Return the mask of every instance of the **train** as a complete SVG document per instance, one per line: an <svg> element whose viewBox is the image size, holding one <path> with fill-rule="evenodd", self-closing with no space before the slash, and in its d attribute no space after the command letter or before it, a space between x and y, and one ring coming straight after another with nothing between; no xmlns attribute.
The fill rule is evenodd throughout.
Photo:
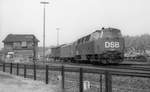
<svg viewBox="0 0 150 92"><path fill-rule="evenodd" d="M112 28L108 27L110 28L102 28L93 32L92 33L80 38L73 42L68 44L64 44L51 48L51 58L62 61L62 60L65 62L82 63L99 64L118 64L122 62L123 62L124 56L124 54L125 42L121 32L122 31L116 28Z"/></svg>

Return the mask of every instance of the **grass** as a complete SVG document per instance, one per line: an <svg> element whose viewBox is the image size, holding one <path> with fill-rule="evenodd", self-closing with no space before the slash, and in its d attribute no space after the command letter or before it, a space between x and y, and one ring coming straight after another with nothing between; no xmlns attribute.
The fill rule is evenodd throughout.
<svg viewBox="0 0 150 92"><path fill-rule="evenodd" d="M117 76L113 75L112 78L112 84L113 92L150 92L150 78L133 77L127 76ZM65 92L79 92L79 73L69 72L65 72ZM100 74L98 74L84 73L83 80L87 80L90 81L91 87L91 88L83 92L99 92L100 88ZM58 75L59 77L61 73L57 71L49 71L49 83L56 85L60 85L61 84L61 80L58 79ZM41 80L41 81L45 82L45 70L37 70L37 80ZM31 70L27 69L27 78L32 78L33 80L33 70ZM105 77L103 74L102 78L103 92L104 92L105 88ZM21 76L23 76L24 72L21 68L19 72ZM13 68L13 74L17 75L16 74L16 68ZM6 68L6 72L9 72L10 70L10 68ZM1 71L3 69L1 68L0 68ZM3 77L5 77L4 75Z"/></svg>

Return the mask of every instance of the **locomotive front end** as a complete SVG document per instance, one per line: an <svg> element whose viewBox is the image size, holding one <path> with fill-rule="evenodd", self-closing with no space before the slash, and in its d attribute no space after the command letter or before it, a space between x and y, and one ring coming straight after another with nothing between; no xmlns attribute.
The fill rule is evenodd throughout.
<svg viewBox="0 0 150 92"><path fill-rule="evenodd" d="M96 45L96 53L98 53L99 57L101 62L105 64L117 64L123 61L124 51L124 39L121 34L120 30L113 28L105 28L107 29L103 29L101 33L101 39L97 40Z"/></svg>
<svg viewBox="0 0 150 92"><path fill-rule="evenodd" d="M104 45L103 43L104 47L104 51L102 55L102 56L107 62L108 63L112 63L113 65L113 63L117 64L123 61L124 51L124 39L121 34L120 30L113 28L109 28L103 33L103 37Z"/></svg>
<svg viewBox="0 0 150 92"><path fill-rule="evenodd" d="M124 57L123 58L124 54L124 39L122 38L115 38L107 39L108 38L104 39L104 50L102 54L102 58L106 60L108 64L109 63L118 63L122 62Z"/></svg>

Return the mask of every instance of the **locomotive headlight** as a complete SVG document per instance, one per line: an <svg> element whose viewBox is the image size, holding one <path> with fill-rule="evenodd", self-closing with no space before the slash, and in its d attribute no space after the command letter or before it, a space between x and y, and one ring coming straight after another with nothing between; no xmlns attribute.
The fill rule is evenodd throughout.
<svg viewBox="0 0 150 92"><path fill-rule="evenodd" d="M111 48L110 51L115 51L115 49L113 48Z"/></svg>
<svg viewBox="0 0 150 92"><path fill-rule="evenodd" d="M119 48L120 46L119 42L105 42L105 48Z"/></svg>

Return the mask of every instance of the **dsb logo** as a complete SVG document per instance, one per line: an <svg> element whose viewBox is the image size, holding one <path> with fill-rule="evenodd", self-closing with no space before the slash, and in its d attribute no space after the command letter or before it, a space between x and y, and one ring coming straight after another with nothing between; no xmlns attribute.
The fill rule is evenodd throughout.
<svg viewBox="0 0 150 92"><path fill-rule="evenodd" d="M119 42L105 42L105 48L119 48L120 46Z"/></svg>

